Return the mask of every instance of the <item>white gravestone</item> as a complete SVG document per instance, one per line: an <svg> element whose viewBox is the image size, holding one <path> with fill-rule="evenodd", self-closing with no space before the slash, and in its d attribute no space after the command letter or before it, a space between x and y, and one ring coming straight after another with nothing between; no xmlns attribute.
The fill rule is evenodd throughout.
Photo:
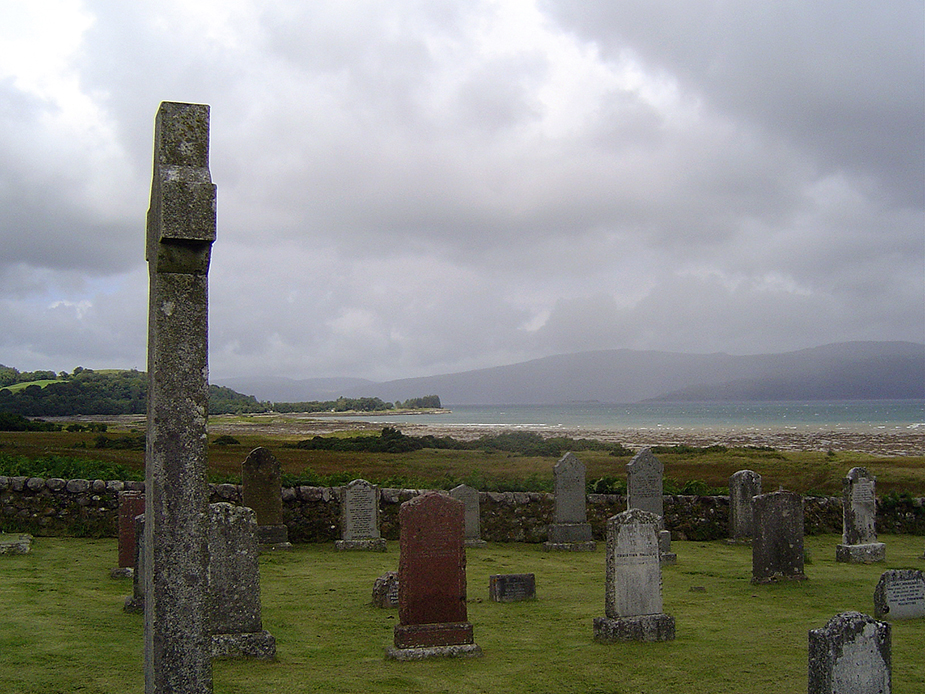
<svg viewBox="0 0 925 694"><path fill-rule="evenodd" d="M922 571L913 569L893 569L883 573L875 589L874 596L875 615L878 619L886 617L899 620L925 618L925 575Z"/></svg>
<svg viewBox="0 0 925 694"><path fill-rule="evenodd" d="M378 487L362 479L352 481L343 491L341 512L342 538L334 544L337 550L346 550L386 551L386 540L380 536L379 525Z"/></svg>

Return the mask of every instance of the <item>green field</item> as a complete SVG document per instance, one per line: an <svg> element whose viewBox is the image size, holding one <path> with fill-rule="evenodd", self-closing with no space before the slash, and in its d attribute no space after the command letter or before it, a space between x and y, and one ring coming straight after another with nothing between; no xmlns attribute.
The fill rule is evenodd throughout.
<svg viewBox="0 0 925 694"><path fill-rule="evenodd" d="M214 687L217 694L281 694L293 692L352 692L368 694L403 692L504 693L528 692L714 694L718 692L796 694L806 691L807 633L840 612L854 609L871 615L873 588L885 568L925 568L922 537L881 535L887 546L887 562L879 565L844 565L833 561L837 536L807 537L807 582L756 587L750 584L751 549L719 543L674 542L679 564L663 569L665 611L677 619L677 640L664 643L596 644L592 639L592 618L603 615L604 553L543 553L537 545L491 543L487 548L468 550L469 619L485 655L478 659L399 663L384 660L398 612L370 606L373 579L398 565L398 543L390 543L388 553L335 552L331 545L305 545L261 558L264 627L278 639L276 662L219 661L214 664ZM31 556L0 556L0 690L6 694L120 694L143 691L142 616L122 612L122 598L131 592L131 581L107 576L117 560L116 540L38 538ZM925 691L925 619L893 623L893 690L899 694ZM498 605L488 600L488 577L495 573L536 573L537 601Z"/></svg>

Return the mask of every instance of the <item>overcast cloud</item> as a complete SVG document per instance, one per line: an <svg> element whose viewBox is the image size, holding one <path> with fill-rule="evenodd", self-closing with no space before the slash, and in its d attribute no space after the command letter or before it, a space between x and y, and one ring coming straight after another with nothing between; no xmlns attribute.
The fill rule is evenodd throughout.
<svg viewBox="0 0 925 694"><path fill-rule="evenodd" d="M925 340L925 7L920 0L832 0L708 2L657 0L362 1L320 0L304 3L251 0L34 0L0 4L0 361L23 370L145 366L147 278L143 247L155 112L163 99L211 104L211 171L218 188L218 234L210 272L212 377L275 375L299 377L352 376L382 380L498 365L558 353L614 348L745 354L784 351L849 340Z"/></svg>

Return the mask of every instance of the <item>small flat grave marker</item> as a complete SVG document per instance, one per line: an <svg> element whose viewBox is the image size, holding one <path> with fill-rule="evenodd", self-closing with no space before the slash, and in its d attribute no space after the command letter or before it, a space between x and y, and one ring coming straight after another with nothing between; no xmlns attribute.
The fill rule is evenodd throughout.
<svg viewBox="0 0 925 694"><path fill-rule="evenodd" d="M535 573L523 574L490 575L489 580L489 598L495 602L512 602L536 599Z"/></svg>

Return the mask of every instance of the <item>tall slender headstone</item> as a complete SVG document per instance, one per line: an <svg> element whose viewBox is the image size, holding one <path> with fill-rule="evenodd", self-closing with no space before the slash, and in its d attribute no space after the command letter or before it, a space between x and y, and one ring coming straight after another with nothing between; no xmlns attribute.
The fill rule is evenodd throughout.
<svg viewBox="0 0 925 694"><path fill-rule="evenodd" d="M479 491L462 483L450 490L450 496L463 502L465 506L465 547L484 547L486 543L480 536L480 502Z"/></svg>
<svg viewBox="0 0 925 694"><path fill-rule="evenodd" d="M144 578L145 574L144 567L145 558L144 543L144 513L136 516L133 520L136 540L133 577L133 594L125 598L123 608L125 612L134 613L144 613Z"/></svg>
<svg viewBox="0 0 925 694"><path fill-rule="evenodd" d="M118 497L119 502L118 513L118 567L112 570L110 575L114 578L125 577L133 577L136 558L136 548L135 517L144 513L145 500L143 492L131 490L119 492Z"/></svg>
<svg viewBox="0 0 925 694"><path fill-rule="evenodd" d="M466 599L466 559L464 541L464 504L443 493L429 492L401 504L399 512L400 532L400 553L398 582L399 602L399 624L394 627L394 646L387 649L387 657L398 660L418 660L435 657L465 657L481 655L481 649L474 642L472 625L468 622Z"/></svg>
<svg viewBox="0 0 925 694"><path fill-rule="evenodd" d="M144 587L145 598L144 661L146 693L208 694L212 689L210 641L206 626L206 583L208 564L206 521L208 498L206 463L208 396L208 270L216 229L216 189L209 170L209 109L207 105L162 102L156 118L152 188L147 220L146 255L149 267L148 375Z"/></svg>
<svg viewBox="0 0 925 694"><path fill-rule="evenodd" d="M342 539L334 543L337 550L346 550L386 551L386 540L381 537L379 526L379 488L363 479L358 479L350 482L343 491L341 506Z"/></svg>
<svg viewBox="0 0 925 694"><path fill-rule="evenodd" d="M754 507L755 533L752 545L753 560L752 583L769 583L784 580L804 580L804 527L802 497L794 492L779 491L772 493L759 495L753 498Z"/></svg>
<svg viewBox="0 0 925 694"><path fill-rule="evenodd" d="M627 465L627 508L644 510L656 514L659 518L659 527L658 538L660 550L660 563L665 564L675 564L678 556L671 551L671 536L664 526L664 497L663 486L664 466L654 455L650 448L644 448L631 459Z"/></svg>
<svg viewBox="0 0 925 694"><path fill-rule="evenodd" d="M251 452L242 464L242 504L254 510L256 515L258 544L261 550L286 549L292 548L288 538L288 529L282 520L281 473L279 460L266 448L258 447Z"/></svg>
<svg viewBox="0 0 925 694"><path fill-rule="evenodd" d="M210 505L208 538L209 550L207 618L207 628L211 638L211 656L224 658L247 657L270 660L276 653L275 638L263 628L259 576L257 530L255 514L250 508L222 502Z"/></svg>
<svg viewBox="0 0 925 694"><path fill-rule="evenodd" d="M569 451L554 465L555 505L555 522L548 527L548 540L544 545L544 550L585 551L594 551L597 544L593 541L591 526L587 521L586 500L586 474L584 465Z"/></svg>
<svg viewBox="0 0 925 694"><path fill-rule="evenodd" d="M871 563L885 560L885 544L877 541L877 535L875 527L876 514L875 478L864 467L853 467L843 479L843 530L842 543L836 546L836 561L847 563Z"/></svg>
<svg viewBox="0 0 925 694"><path fill-rule="evenodd" d="M891 629L890 625L857 612L846 612L835 616L821 629L810 630L808 636L808 694L891 694Z"/></svg>
<svg viewBox="0 0 925 694"><path fill-rule="evenodd" d="M753 497L762 494L761 480L761 475L751 470L739 470L729 478L729 498L730 502L729 513L729 537L732 542L744 542L754 537L754 524Z"/></svg>
<svg viewBox="0 0 925 694"><path fill-rule="evenodd" d="M636 509L630 509L607 520L605 617L594 618L594 637L596 641L609 642L633 640L644 641L663 641L675 639L675 622L673 617L663 612L661 566L658 541L659 518L656 514Z"/></svg>

